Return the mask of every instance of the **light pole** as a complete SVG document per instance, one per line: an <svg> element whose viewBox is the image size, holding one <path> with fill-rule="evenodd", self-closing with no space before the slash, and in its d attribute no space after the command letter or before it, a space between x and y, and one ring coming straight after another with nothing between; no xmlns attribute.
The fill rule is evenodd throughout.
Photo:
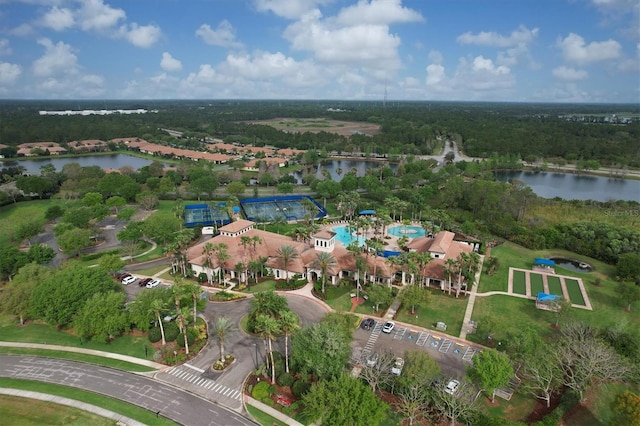
<svg viewBox="0 0 640 426"><path fill-rule="evenodd" d="M258 363L258 353L257 344L255 343L252 345L254 346L255 358L255 369L257 370L259 366Z"/></svg>

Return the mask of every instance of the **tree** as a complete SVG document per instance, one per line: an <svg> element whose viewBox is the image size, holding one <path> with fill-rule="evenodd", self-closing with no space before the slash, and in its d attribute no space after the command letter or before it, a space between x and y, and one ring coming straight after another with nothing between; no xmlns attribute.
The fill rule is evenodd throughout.
<svg viewBox="0 0 640 426"><path fill-rule="evenodd" d="M430 294L426 289L417 285L409 285L402 290L399 295L399 299L404 306L411 306L411 314L415 313L415 309L416 305L427 304L430 298Z"/></svg>
<svg viewBox="0 0 640 426"><path fill-rule="evenodd" d="M28 254L20 251L14 247L0 247L0 278L11 280L12 276L17 273L20 268L28 263L30 261Z"/></svg>
<svg viewBox="0 0 640 426"><path fill-rule="evenodd" d="M124 207L126 205L126 201L123 197L119 196L112 196L106 200L106 204L109 208L114 209L115 209L116 214L118 214L120 208Z"/></svg>
<svg viewBox="0 0 640 426"><path fill-rule="evenodd" d="M123 292L97 293L87 300L75 317L73 322L76 333L82 337L90 339L94 338L108 343L123 332L129 324L126 312L124 308L124 303L126 296Z"/></svg>
<svg viewBox="0 0 640 426"><path fill-rule="evenodd" d="M224 361L224 344L227 337L233 332L235 327L232 321L228 318L223 316L215 319L211 324L211 332L214 337L218 340L220 352L220 361Z"/></svg>
<svg viewBox="0 0 640 426"><path fill-rule="evenodd" d="M238 181L233 181L228 184L226 188L226 192L232 196L236 197L242 194L246 191L246 186L242 183Z"/></svg>
<svg viewBox="0 0 640 426"><path fill-rule="evenodd" d="M288 194L292 193L294 189L294 185L291 183L285 182L281 182L283 183L278 183L277 188L278 193L284 194Z"/></svg>
<svg viewBox="0 0 640 426"><path fill-rule="evenodd" d="M71 256L75 256L81 249L88 247L92 245L92 241L91 239L92 233L90 229L73 228L57 237L57 241L60 247L63 251Z"/></svg>
<svg viewBox="0 0 640 426"><path fill-rule="evenodd" d="M156 212L147 218L144 222L143 231L144 229L144 235L160 244L166 244L176 232L180 230L182 224L180 219L177 218L170 213L162 212Z"/></svg>
<svg viewBox="0 0 640 426"><path fill-rule="evenodd" d="M28 245L31 246L31 238L36 236L44 230L44 223L38 220L31 220L19 224L17 229L15 232L15 238L20 241L27 240Z"/></svg>
<svg viewBox="0 0 640 426"><path fill-rule="evenodd" d="M440 381L435 384L432 398L434 407L446 417L450 419L450 425L453 426L456 424L456 420L471 413L474 409L475 397L475 391L472 385L468 381L461 380L454 394L451 394L446 391L446 382Z"/></svg>
<svg viewBox="0 0 640 426"><path fill-rule="evenodd" d="M272 342L279 331L279 325L277 320L273 317L263 314L257 316L255 323L256 330L262 337L265 341L265 348L267 359L270 359L271 371L271 382L275 384L275 365L273 355Z"/></svg>
<svg viewBox="0 0 640 426"><path fill-rule="evenodd" d="M289 282L289 272L288 268L291 261L298 258L298 253L294 247L289 245L284 245L276 250L276 256L281 260L285 274L285 280L288 285Z"/></svg>
<svg viewBox="0 0 640 426"><path fill-rule="evenodd" d="M392 377L391 368L393 367L396 357L391 351L386 351L378 354L378 358L376 362L373 366L365 365L360 372L360 376L370 385L373 392L377 391L378 387L383 386L391 382Z"/></svg>
<svg viewBox="0 0 640 426"><path fill-rule="evenodd" d="M154 298L151 302L149 309L151 313L152 311L156 318L161 331L161 339L163 347L166 343L166 340L164 331L164 327L162 319L162 313L167 309L167 304L160 298Z"/></svg>
<svg viewBox="0 0 640 426"><path fill-rule="evenodd" d="M144 235L145 230L145 226L144 222L140 221L131 221L123 228L118 232L116 236L119 241L123 242L128 244L129 250L129 256L132 257L134 253L138 243Z"/></svg>
<svg viewBox="0 0 640 426"><path fill-rule="evenodd" d="M298 317L293 311L287 309L279 312L279 324L280 330L284 333L285 339L285 371L289 374L289 337L292 333L296 332L299 328Z"/></svg>
<svg viewBox="0 0 640 426"><path fill-rule="evenodd" d="M551 352L562 370L563 384L573 390L582 401L587 388L594 383L610 381L623 380L629 375L632 370L628 363L610 346L601 340L596 330L590 326L580 322L569 322L561 330L560 339L555 345Z"/></svg>
<svg viewBox="0 0 640 426"><path fill-rule="evenodd" d="M408 420L408 425L412 426L414 422L428 406L426 392L424 387L414 385L402 390L398 394L400 400L394 404L394 408Z"/></svg>
<svg viewBox="0 0 640 426"><path fill-rule="evenodd" d="M174 303L176 308L177 319L179 326L179 328L183 335L184 339L184 345L186 354L189 354L189 350L187 330L185 320L181 307L181 299L185 292L184 286L182 281L179 277L175 281L173 286L171 287L174 299Z"/></svg>
<svg viewBox="0 0 640 426"><path fill-rule="evenodd" d="M136 195L135 198L136 202L144 209L148 211L152 210L156 208L158 204L158 198L156 194L149 192L144 192Z"/></svg>
<svg viewBox="0 0 640 426"><path fill-rule="evenodd" d="M500 387L507 385L514 376L513 366L505 354L499 352L493 349L486 349L475 356L473 365L469 370L469 375L472 380L478 383L483 390L491 394L492 402L495 400L495 390Z"/></svg>
<svg viewBox="0 0 640 426"><path fill-rule="evenodd" d="M380 424L385 417L389 407L380 401L373 391L360 380L352 377L345 373L342 373L333 380L322 380L314 383L308 393L303 396L304 414L309 423L320 424L328 426L374 426Z"/></svg>
<svg viewBox="0 0 640 426"><path fill-rule="evenodd" d="M618 257L617 268L616 272L619 280L626 281L632 281L636 283L640 283L640 253L629 252L622 254Z"/></svg>
<svg viewBox="0 0 640 426"><path fill-rule="evenodd" d="M622 282L618 284L618 291L619 299L623 304L627 306L627 311L631 311L631 305L640 299L640 286L627 282Z"/></svg>
<svg viewBox="0 0 640 426"><path fill-rule="evenodd" d="M312 266L320 270L322 278L322 293L325 294L326 274L331 270L337 265L336 261L332 254L328 252L322 251L318 252L315 260L313 261Z"/></svg>
<svg viewBox="0 0 640 426"><path fill-rule="evenodd" d="M35 262L39 264L46 264L50 262L54 258L56 254L53 248L43 244L35 244L30 247L28 253L28 258L31 262Z"/></svg>
<svg viewBox="0 0 640 426"><path fill-rule="evenodd" d="M98 265L98 267L102 269L110 275L114 275L124 267L125 263L120 257L119 255L115 254L105 255L100 258Z"/></svg>
<svg viewBox="0 0 640 426"><path fill-rule="evenodd" d="M37 194L40 199L48 192L53 191L54 187L53 181L45 177L39 176L20 176L16 181L16 187L25 193L25 195L33 194Z"/></svg>
<svg viewBox="0 0 640 426"><path fill-rule="evenodd" d="M291 360L294 371L298 371L302 374L312 373L318 380L327 380L338 377L348 362L351 350L349 345L350 337L333 324L323 321L301 330L292 342Z"/></svg>
<svg viewBox="0 0 640 426"><path fill-rule="evenodd" d="M640 426L640 395L628 390L624 390L616 395L615 399L612 404L611 408L615 417L613 422L611 424L630 426Z"/></svg>
<svg viewBox="0 0 640 426"><path fill-rule="evenodd" d="M393 299L391 288L382 285L372 284L366 292L370 300L375 306L375 310L379 311L379 304L386 305L390 304Z"/></svg>
<svg viewBox="0 0 640 426"><path fill-rule="evenodd" d="M92 207L103 203L103 199L102 194L101 194L97 192L89 192L87 193L86 193L82 200L83 204L88 207Z"/></svg>
<svg viewBox="0 0 640 426"><path fill-rule="evenodd" d="M556 361L544 345L541 345L529 356L524 359L520 373L523 380L523 388L537 398L545 401L548 409L550 406L551 400L550 400L553 390L560 386L562 371Z"/></svg>
<svg viewBox="0 0 640 426"><path fill-rule="evenodd" d="M210 197L214 193L216 189L219 185L219 183L213 176L209 175L205 175L196 179L190 183L190 188L192 192L194 192L199 201L202 193L206 193Z"/></svg>
<svg viewBox="0 0 640 426"><path fill-rule="evenodd" d="M398 379L398 383L402 389L406 390L413 386L417 386L421 388L427 388L431 386L433 382L437 379L441 372L441 368L437 361L430 356L427 352L414 350L404 352L404 359L405 363L401 375Z"/></svg>
<svg viewBox="0 0 640 426"><path fill-rule="evenodd" d="M30 305L32 293L37 284L50 274L50 269L34 263L30 263L20 268L15 278L4 286L0 300L0 311L6 313L19 317L20 325L24 325L25 319L30 319Z"/></svg>
<svg viewBox="0 0 640 426"><path fill-rule="evenodd" d="M116 282L105 272L99 268L87 268L80 264L74 262L66 265L61 269L49 275L34 288L30 304L32 312L36 318L42 319L53 326L64 327L70 325L74 316L94 294L112 291L122 291L122 286Z"/></svg>

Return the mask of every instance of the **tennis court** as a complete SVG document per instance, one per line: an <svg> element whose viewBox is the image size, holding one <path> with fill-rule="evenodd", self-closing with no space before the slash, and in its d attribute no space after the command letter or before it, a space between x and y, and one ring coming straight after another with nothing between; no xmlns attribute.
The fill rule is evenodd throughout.
<svg viewBox="0 0 640 426"><path fill-rule="evenodd" d="M193 227L197 225L208 226L216 225L220 226L232 222L226 210L226 206L224 203L220 203L214 206L210 206L206 204L202 204L186 205L184 209L184 223L185 227Z"/></svg>
<svg viewBox="0 0 640 426"><path fill-rule="evenodd" d="M326 216L326 210L312 198L308 196L283 196L281 197L255 198L242 200L240 203L244 214L247 219L252 221L271 222L282 219L289 221L295 221L303 219L308 216L315 218L320 218Z"/></svg>

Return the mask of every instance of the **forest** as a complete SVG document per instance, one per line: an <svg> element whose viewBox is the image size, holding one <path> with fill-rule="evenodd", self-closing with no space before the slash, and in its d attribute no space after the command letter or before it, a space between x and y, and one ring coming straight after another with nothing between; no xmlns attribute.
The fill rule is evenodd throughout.
<svg viewBox="0 0 640 426"><path fill-rule="evenodd" d="M565 161L594 160L603 165L640 167L640 105L605 105L428 102L390 102L384 107L380 102L302 101L138 101L71 102L4 101L0 106L0 143L11 146L27 142L48 141L62 143L84 139L108 139L133 136L159 139L170 145L194 147L194 139L177 139L169 136L159 128L170 128L195 137L216 137L239 143L343 152L357 152L383 154L432 154L437 136L445 135L457 138L465 154L472 157L488 158L494 155L514 155L523 160ZM322 118L369 122L381 125L381 132L371 137L359 134L346 137L326 132L314 133L288 133L266 125L251 124L247 121L273 118ZM159 112L138 115L78 116L39 116L38 110L98 109L145 108Z"/></svg>

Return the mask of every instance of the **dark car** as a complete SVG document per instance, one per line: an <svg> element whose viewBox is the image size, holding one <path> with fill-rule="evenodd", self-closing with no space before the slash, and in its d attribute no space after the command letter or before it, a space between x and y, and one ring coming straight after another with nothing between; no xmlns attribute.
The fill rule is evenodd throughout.
<svg viewBox="0 0 640 426"><path fill-rule="evenodd" d="M365 330L370 330L375 326L376 322L371 318L367 318L363 320L361 324L361 328Z"/></svg>
<svg viewBox="0 0 640 426"><path fill-rule="evenodd" d="M142 287L146 286L151 280L152 282L152 278L145 278L139 281L139 286Z"/></svg>

